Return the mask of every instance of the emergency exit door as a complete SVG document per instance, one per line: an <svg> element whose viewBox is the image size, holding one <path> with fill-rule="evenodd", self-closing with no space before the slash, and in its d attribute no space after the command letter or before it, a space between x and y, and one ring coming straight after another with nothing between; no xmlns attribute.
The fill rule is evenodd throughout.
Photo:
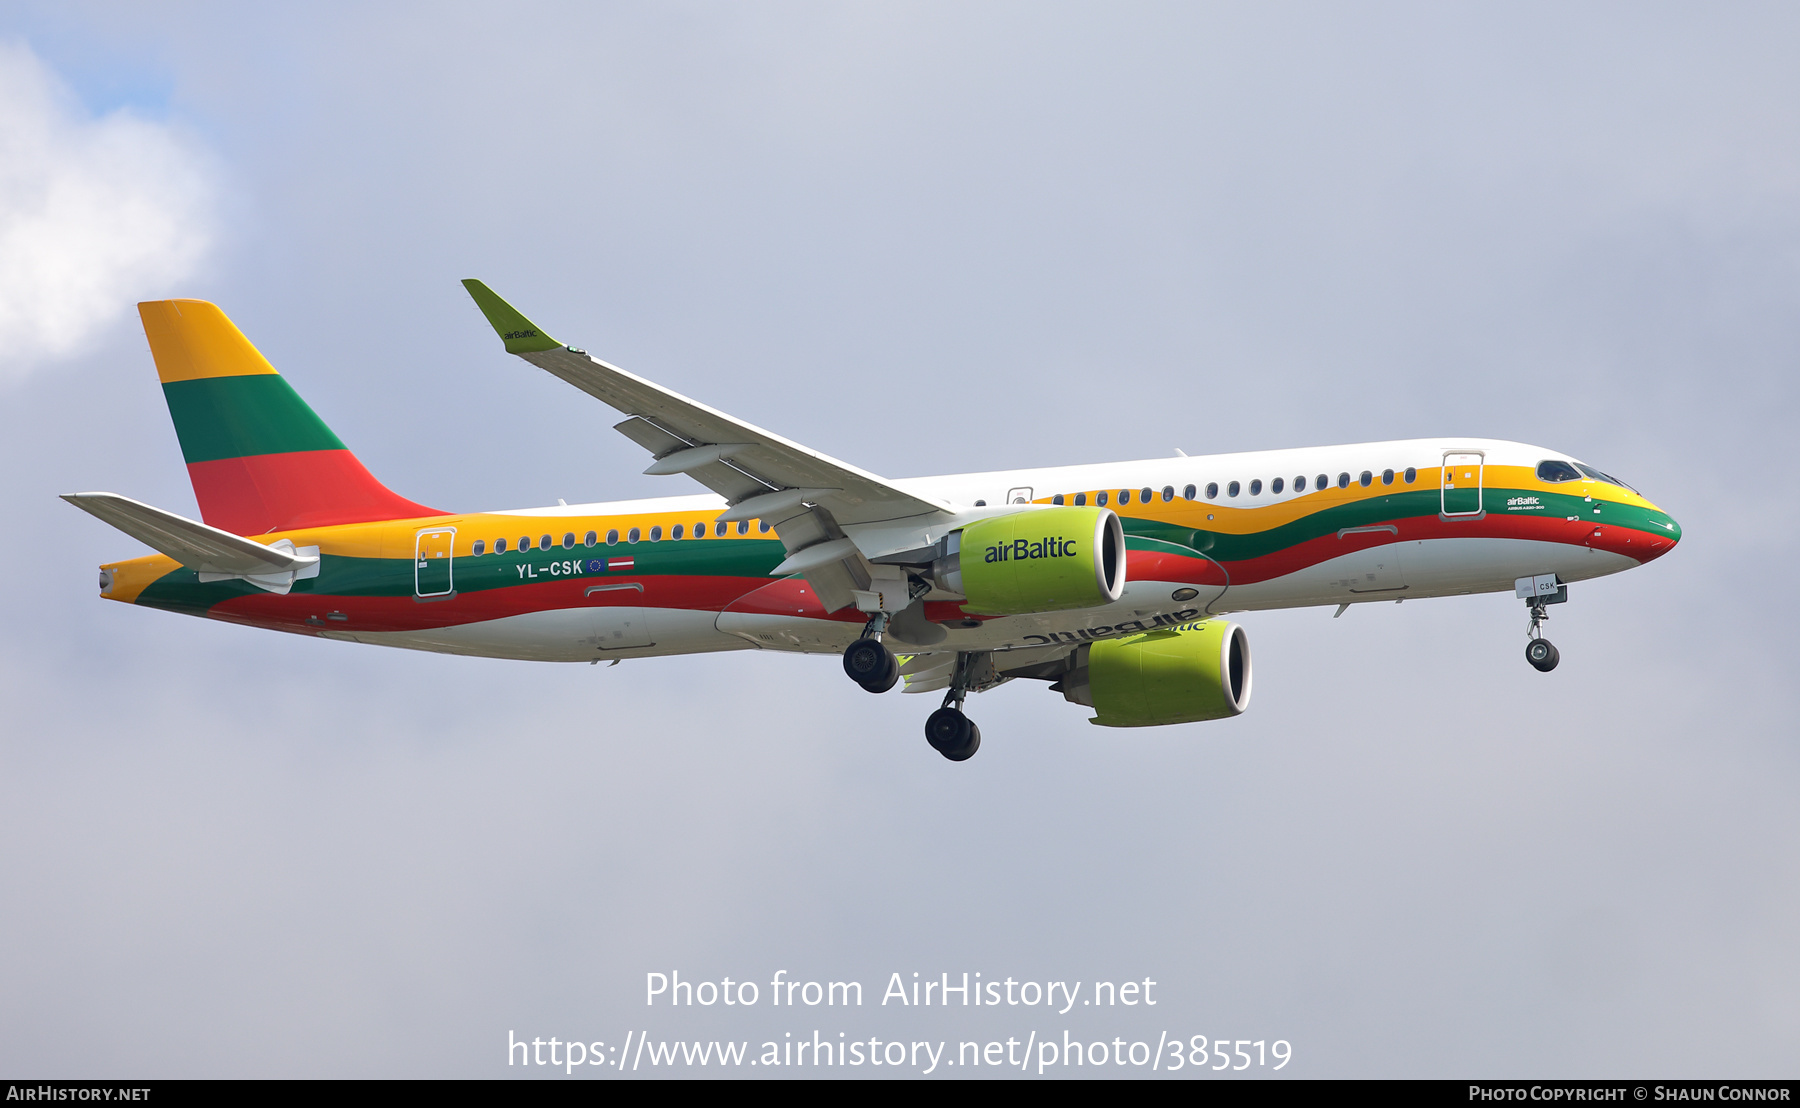
<svg viewBox="0 0 1800 1108"><path fill-rule="evenodd" d="M1443 516L1474 516L1482 513L1482 478L1483 456L1479 453L1445 453L1442 473L1442 488L1441 509Z"/></svg>
<svg viewBox="0 0 1800 1108"><path fill-rule="evenodd" d="M415 594L421 598L448 596L454 591L453 576L453 553L455 534L454 527L419 531L416 536L415 560Z"/></svg>

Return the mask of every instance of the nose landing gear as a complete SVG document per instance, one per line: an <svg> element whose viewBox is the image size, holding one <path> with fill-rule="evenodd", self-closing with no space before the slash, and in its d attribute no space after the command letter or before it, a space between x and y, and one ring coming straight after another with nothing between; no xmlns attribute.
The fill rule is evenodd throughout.
<svg viewBox="0 0 1800 1108"><path fill-rule="evenodd" d="M1534 578L1522 578L1516 584L1516 593L1524 597L1529 613L1525 654L1528 663L1540 672L1549 672L1557 667L1560 660L1560 651L1542 635L1541 624L1548 619L1547 605L1567 601L1567 586L1562 584L1552 575L1541 575Z"/></svg>

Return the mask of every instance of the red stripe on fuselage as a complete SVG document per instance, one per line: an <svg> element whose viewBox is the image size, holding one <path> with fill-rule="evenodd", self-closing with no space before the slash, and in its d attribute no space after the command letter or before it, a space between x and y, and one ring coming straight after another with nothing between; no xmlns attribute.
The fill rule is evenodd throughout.
<svg viewBox="0 0 1800 1108"><path fill-rule="evenodd" d="M362 597L304 593L242 595L222 602L209 610L212 617L261 627L307 633L332 629L373 632L411 631L478 622L534 612L579 607L651 607L716 612L730 610L859 623L865 616L851 607L827 614L805 580L693 575L594 575L457 594L442 600L421 601L411 597ZM1267 581L1349 553L1391 543L1452 538L1508 538L1589 546L1648 562L1674 544L1634 529L1552 518L1491 515L1482 520L1449 521L1430 515L1392 521L1399 534L1382 531L1323 536L1262 557L1224 564L1233 585ZM1223 586L1227 578L1216 563L1203 557L1156 550L1129 552L1129 578ZM926 618L942 622L969 618L955 602L928 602ZM594 584L636 584L645 589L614 589L586 595ZM324 619L333 612L348 617L341 621Z"/></svg>
<svg viewBox="0 0 1800 1108"><path fill-rule="evenodd" d="M257 535L275 531L447 514L403 498L382 485L349 450L322 450L240 457L189 464L188 470L205 523L240 535Z"/></svg>
<svg viewBox="0 0 1800 1108"><path fill-rule="evenodd" d="M1460 538L1496 538L1558 543L1607 551L1647 562L1671 550L1674 542L1635 529L1539 515L1503 515L1491 513L1478 520L1447 520L1435 515L1383 521L1397 530L1360 531L1345 536L1325 535L1256 558L1223 562L1232 586L1274 580L1335 558L1383 545ZM1129 580L1175 581L1207 585L1224 585L1226 579L1214 562L1198 554L1190 557L1160 550L1129 552L1127 570Z"/></svg>
<svg viewBox="0 0 1800 1108"><path fill-rule="evenodd" d="M582 607L650 607L718 612L767 581L757 578L670 575L638 577L596 575L461 593L442 599L421 600L406 596L363 597L305 593L244 595L225 600L208 610L211 617L267 628L311 633L322 630L382 632L419 630L473 623L542 611ZM592 586L642 584L645 591L628 588L586 593ZM340 621L325 618L334 612L349 617Z"/></svg>

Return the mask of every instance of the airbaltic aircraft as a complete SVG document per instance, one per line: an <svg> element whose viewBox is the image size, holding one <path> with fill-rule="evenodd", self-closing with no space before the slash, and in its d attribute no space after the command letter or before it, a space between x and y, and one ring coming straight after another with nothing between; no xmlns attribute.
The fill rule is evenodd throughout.
<svg viewBox="0 0 1800 1108"><path fill-rule="evenodd" d="M1556 450L1480 438L1429 439L889 480L805 448L558 343L477 280L463 282L509 351L625 414L615 428L650 454L649 474L690 476L709 494L480 513L443 512L400 497L375 479L215 305L193 299L145 302L139 308L204 524L107 492L64 498L162 553L102 566L100 595L114 600L328 639L497 658L587 662L737 649L841 654L846 673L868 691L944 692L925 729L930 745L954 762L975 754L981 732L961 711L967 695L1019 678L1044 681L1106 726L1166 725L1236 716L1249 705L1252 669L1245 631L1220 613L1356 603L1513 590L1528 605L1527 661L1548 672L1560 657L1539 629L1547 605L1567 600L1567 584L1629 569L1669 552L1682 534L1676 521L1623 482Z"/></svg>

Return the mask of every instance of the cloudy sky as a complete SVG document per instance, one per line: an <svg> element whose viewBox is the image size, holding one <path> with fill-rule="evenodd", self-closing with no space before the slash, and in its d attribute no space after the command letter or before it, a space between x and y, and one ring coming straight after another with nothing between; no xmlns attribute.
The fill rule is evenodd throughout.
<svg viewBox="0 0 1800 1108"><path fill-rule="evenodd" d="M1800 357L1800 15L1792 6L867 4L258 7L21 3L0 9L0 454L7 612L0 635L0 1072L21 1076L508 1076L506 1038L858 1039L1288 1039L1295 1076L1776 1075L1800 1059L1800 834L1793 450ZM196 512L133 303L178 295L218 302L375 472L404 495L460 511L667 493L599 405L504 354L456 282L481 276L566 342L887 476L1435 435L1483 435L1548 444L1624 476L1684 524L1680 550L1645 569L1577 587L1549 626L1564 662L1541 676L1522 660L1524 613L1509 595L1245 616L1257 663L1254 707L1238 720L1140 732L1107 732L1033 682L972 699L984 749L957 767L924 745L925 697L868 697L825 659L737 654L591 668L438 657L275 635L98 601L94 566L143 549L54 497L95 488ZM1155 1008L907 1010L875 1003L891 973L1157 983ZM776 971L870 990L849 1010L694 1009L645 1008L645 973L767 981Z"/></svg>

